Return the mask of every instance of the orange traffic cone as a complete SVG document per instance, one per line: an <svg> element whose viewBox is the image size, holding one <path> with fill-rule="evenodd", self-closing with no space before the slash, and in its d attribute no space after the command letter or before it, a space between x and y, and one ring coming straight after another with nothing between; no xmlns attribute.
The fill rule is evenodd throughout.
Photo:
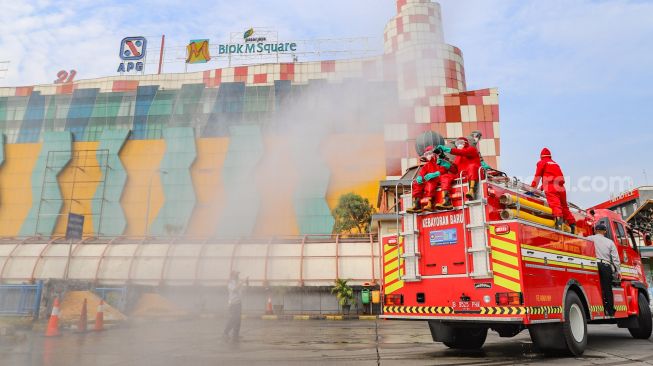
<svg viewBox="0 0 653 366"><path fill-rule="evenodd" d="M87 332L87 300L85 297L83 304L81 312L79 321L77 327L77 332L83 333L82 332Z"/></svg>
<svg viewBox="0 0 653 366"><path fill-rule="evenodd" d="M55 297L53 306L51 316L48 323L45 334L46 337L59 336L60 334L58 326L59 317L60 309L59 301L58 297Z"/></svg>
<svg viewBox="0 0 653 366"><path fill-rule="evenodd" d="M100 331L104 330L104 321L103 314L104 302L105 301L101 300L97 308L96 318L95 323L94 331Z"/></svg>
<svg viewBox="0 0 653 366"><path fill-rule="evenodd" d="M271 297L269 296L267 300L266 309L266 314L269 315L273 314L273 309Z"/></svg>

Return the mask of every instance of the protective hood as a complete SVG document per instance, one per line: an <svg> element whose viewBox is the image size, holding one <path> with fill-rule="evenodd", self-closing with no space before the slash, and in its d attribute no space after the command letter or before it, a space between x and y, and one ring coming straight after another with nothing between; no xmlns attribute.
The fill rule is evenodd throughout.
<svg viewBox="0 0 653 366"><path fill-rule="evenodd" d="M545 147L545 148L542 149L540 155L541 158L548 157L550 158L551 157L551 153L549 149Z"/></svg>

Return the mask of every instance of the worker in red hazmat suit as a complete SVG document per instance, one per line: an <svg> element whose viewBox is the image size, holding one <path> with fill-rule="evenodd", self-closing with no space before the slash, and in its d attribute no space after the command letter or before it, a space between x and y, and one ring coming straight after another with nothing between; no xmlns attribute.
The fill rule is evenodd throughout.
<svg viewBox="0 0 653 366"><path fill-rule="evenodd" d="M437 167L440 174L438 178L439 180L439 186L442 192L442 201L435 205L436 209L440 209L445 210L453 208L451 198L451 193L453 182L456 178L457 172L456 166L446 159L443 153L437 160Z"/></svg>
<svg viewBox="0 0 653 366"><path fill-rule="evenodd" d="M571 213L568 206L565 187L564 186L565 182L563 174L560 167L551 157L551 151L546 147L541 150L540 160L537 164L534 178L531 184L532 188L537 188L541 181L541 188L544 192L549 206L555 219L555 228L561 231L564 219L571 228L573 234L575 231L575 218Z"/></svg>
<svg viewBox="0 0 653 366"><path fill-rule="evenodd" d="M493 169L485 161L480 151L480 142L482 138L482 133L478 130L473 130L468 138L468 140L471 145L475 147L479 152L479 157L481 164L481 166L487 171Z"/></svg>
<svg viewBox="0 0 653 366"><path fill-rule="evenodd" d="M418 213L424 211L431 211L434 209L433 202L437 187L438 181L436 178L441 174L438 172L437 159L435 155L433 146L427 146L424 151L421 160L426 162L419 170L418 175L412 183L412 189L413 207L406 211L410 213ZM428 199L428 203L423 207L421 207L421 200L426 197Z"/></svg>
<svg viewBox="0 0 653 366"><path fill-rule="evenodd" d="M469 190L466 194L466 198L470 200L475 200L475 193L479 178L479 170L481 166L480 156L478 150L469 143L468 139L464 137L460 137L455 142L455 149L444 145L440 145L439 148L445 152L449 153L456 156L454 163L458 169L469 182Z"/></svg>

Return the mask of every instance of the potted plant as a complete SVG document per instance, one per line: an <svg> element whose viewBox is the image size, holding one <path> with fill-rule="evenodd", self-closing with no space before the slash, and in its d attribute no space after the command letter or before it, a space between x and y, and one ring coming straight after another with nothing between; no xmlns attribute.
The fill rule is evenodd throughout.
<svg viewBox="0 0 653 366"><path fill-rule="evenodd" d="M348 315L350 311L351 304L354 298L353 288L347 284L349 280L343 279L336 279L335 284L331 289L331 293L335 294L342 309L343 314Z"/></svg>

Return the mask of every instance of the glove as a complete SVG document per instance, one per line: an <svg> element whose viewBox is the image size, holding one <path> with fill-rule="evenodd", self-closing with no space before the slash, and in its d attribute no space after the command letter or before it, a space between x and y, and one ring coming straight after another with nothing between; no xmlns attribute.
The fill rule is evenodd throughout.
<svg viewBox="0 0 653 366"><path fill-rule="evenodd" d="M438 148L447 153L450 153L451 151L451 147L449 147L445 145L438 145Z"/></svg>
<svg viewBox="0 0 653 366"><path fill-rule="evenodd" d="M429 173L424 176L425 180L428 181L437 177L440 175L440 172L436 172L432 173Z"/></svg>
<svg viewBox="0 0 653 366"><path fill-rule="evenodd" d="M417 176L416 180L418 184L423 184L424 182L423 177L421 176Z"/></svg>
<svg viewBox="0 0 653 366"><path fill-rule="evenodd" d="M492 169L485 161L481 161L481 165L485 170Z"/></svg>
<svg viewBox="0 0 653 366"><path fill-rule="evenodd" d="M446 169L450 169L451 165L447 160L442 159L438 159L437 162L437 164L446 168Z"/></svg>

